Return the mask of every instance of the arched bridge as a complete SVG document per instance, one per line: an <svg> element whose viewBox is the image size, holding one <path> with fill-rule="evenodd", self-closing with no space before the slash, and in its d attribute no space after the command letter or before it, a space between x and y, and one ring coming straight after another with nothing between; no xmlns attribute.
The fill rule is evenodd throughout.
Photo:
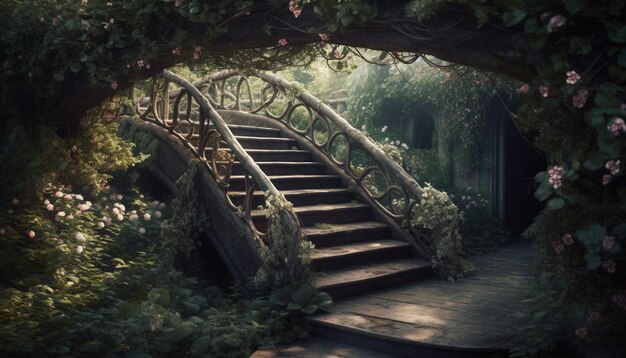
<svg viewBox="0 0 626 358"><path fill-rule="evenodd" d="M482 260L482 279L451 285L445 281L425 280L417 286L411 282L432 275L431 260L434 253L432 232L419 229L413 222L418 213L422 187L374 143L329 107L299 86L269 73L242 73L226 70L192 83L166 70L151 86L148 96L135 105L141 120L133 120L131 125L151 133L159 140L158 159L153 171L172 187L192 162L202 168L197 190L211 219L209 238L243 292L247 292L247 284L264 262L258 252L285 250L275 243L276 225L280 234L296 244L306 239L315 245L310 264L317 288L330 294L335 299L353 296L336 305L333 313L309 319L315 334L336 340L406 357L417 355L439 357L482 356L507 352L511 315L523 312L523 306L509 303L522 301L525 286L529 284L531 271L519 268L529 266L533 256L525 246ZM309 267L305 262L298 272L282 272L281 282L290 283L305 276ZM332 354L323 343L323 351L307 348L321 354ZM273 267L278 270L294 266L278 263ZM366 352L347 350L356 356L368 356Z"/></svg>

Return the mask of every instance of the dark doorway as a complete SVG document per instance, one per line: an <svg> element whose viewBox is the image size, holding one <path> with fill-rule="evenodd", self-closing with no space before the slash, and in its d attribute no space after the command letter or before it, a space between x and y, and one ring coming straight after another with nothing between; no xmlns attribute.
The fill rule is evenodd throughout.
<svg viewBox="0 0 626 358"><path fill-rule="evenodd" d="M546 157L533 149L529 143L525 140L517 129L505 105L497 97L492 100L488 114L492 143L491 151L493 164L491 194L497 216L504 220L505 224L514 236L524 231L545 205L534 198L535 185L534 180L535 173L546 169Z"/></svg>
<svg viewBox="0 0 626 358"><path fill-rule="evenodd" d="M421 149L432 149L434 128L435 126L433 117L429 114L424 112L419 112L414 121L413 127L412 140L412 144L414 148Z"/></svg>

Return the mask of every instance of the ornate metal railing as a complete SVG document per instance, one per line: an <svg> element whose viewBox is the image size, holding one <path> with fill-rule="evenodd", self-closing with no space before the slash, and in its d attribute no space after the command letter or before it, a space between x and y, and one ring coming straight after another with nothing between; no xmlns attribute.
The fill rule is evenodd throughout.
<svg viewBox="0 0 626 358"><path fill-rule="evenodd" d="M154 78L148 90L149 95L136 103L136 111L142 119L161 127L180 140L182 144L192 151L195 156L203 162L223 192L229 206L246 222L257 237L267 240L267 235L256 227L251 217L253 192L258 188L266 194L280 197L280 193L261 169L245 151L214 107L214 101L208 98L195 86L186 80L166 70L162 75ZM245 189L245 197L242 205L235 205L228 194L229 184L234 157L238 160L244 171ZM281 222L297 241L303 238L297 216L290 208L286 208L279 213ZM169 90L172 84L180 85L179 89Z"/></svg>
<svg viewBox="0 0 626 358"><path fill-rule="evenodd" d="M313 144L356 183L386 215L402 225L414 237L413 244L420 253L427 257L433 254L431 242L411 223L416 217L422 191L418 183L370 139L321 101L307 92L299 85L268 73L260 73L245 74L234 71L223 71L207 77L195 83L214 107L220 109L235 110L264 115L281 122Z"/></svg>

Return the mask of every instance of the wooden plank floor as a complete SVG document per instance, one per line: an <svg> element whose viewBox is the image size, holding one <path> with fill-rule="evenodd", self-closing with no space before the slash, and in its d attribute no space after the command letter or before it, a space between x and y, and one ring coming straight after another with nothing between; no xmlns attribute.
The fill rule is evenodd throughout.
<svg viewBox="0 0 626 358"><path fill-rule="evenodd" d="M477 270L471 275L456 282L451 282L438 278L431 278L384 290L376 291L340 300L333 305L330 313L313 317L312 322L318 335L330 325L353 332L363 332L363 344L373 337L388 337L405 342L415 342L419 344L449 347L454 350L482 351L487 350L507 350L515 328L523 319L528 305L525 301L529 294L535 270L536 255L530 243L519 240L495 252L470 258ZM342 343L324 340L318 347L316 340L323 338L313 337L305 343L289 347L281 347L265 357L306 357L310 356L333 357L370 356L349 351ZM359 345L358 341L351 340L350 344ZM387 357L381 352L379 357ZM338 344L334 349L332 343Z"/></svg>
<svg viewBox="0 0 626 358"><path fill-rule="evenodd" d="M507 349L515 327L523 318L528 303L524 302L528 295L533 278L536 256L529 242L516 241L512 244L492 253L470 259L476 266L476 271L472 275L454 282L433 278L415 282L398 287L373 292L342 300L334 304L331 313L315 317L319 321L363 330L383 335L396 337L428 344L451 346L460 348Z"/></svg>

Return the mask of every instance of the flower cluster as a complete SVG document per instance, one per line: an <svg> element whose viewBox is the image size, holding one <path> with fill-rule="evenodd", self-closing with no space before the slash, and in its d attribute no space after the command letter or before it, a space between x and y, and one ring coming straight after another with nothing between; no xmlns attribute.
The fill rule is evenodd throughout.
<svg viewBox="0 0 626 358"><path fill-rule="evenodd" d="M566 21L567 21L565 17L559 14L560 15L556 15L551 18L550 19L547 25L547 31L550 32L554 32L554 31L559 29L565 25Z"/></svg>
<svg viewBox="0 0 626 358"><path fill-rule="evenodd" d="M568 246L570 246L574 244L574 238L572 234L570 233L565 233L561 239L562 240L556 241L553 245L554 251L558 254L559 254Z"/></svg>
<svg viewBox="0 0 626 358"><path fill-rule="evenodd" d="M613 178L620 172L621 168L621 160L610 160L605 163L605 169L606 169L611 173L603 175L602 180L602 184L605 186L612 182Z"/></svg>
<svg viewBox="0 0 626 358"><path fill-rule="evenodd" d="M549 177L548 181L554 189L558 189L562 184L563 172L563 168L558 166L554 166L548 171Z"/></svg>
<svg viewBox="0 0 626 358"><path fill-rule="evenodd" d="M291 0L289 3L289 11L293 13L294 17L297 18L300 16L301 12L301 10L296 0Z"/></svg>
<svg viewBox="0 0 626 358"><path fill-rule="evenodd" d="M626 125L623 119L621 118L615 117L607 127L607 130L612 133L612 135L616 136L616 137L620 135L620 133L626 133Z"/></svg>
<svg viewBox="0 0 626 358"><path fill-rule="evenodd" d="M574 85L572 84L574 84L579 80L581 79L581 76L574 71L575 70L571 70L566 72L567 80L566 78L566 83Z"/></svg>
<svg viewBox="0 0 626 358"><path fill-rule="evenodd" d="M580 89L582 90L578 90L574 96L572 96L572 102L573 106L580 109L580 108L584 107L588 97L588 91L584 89Z"/></svg>

